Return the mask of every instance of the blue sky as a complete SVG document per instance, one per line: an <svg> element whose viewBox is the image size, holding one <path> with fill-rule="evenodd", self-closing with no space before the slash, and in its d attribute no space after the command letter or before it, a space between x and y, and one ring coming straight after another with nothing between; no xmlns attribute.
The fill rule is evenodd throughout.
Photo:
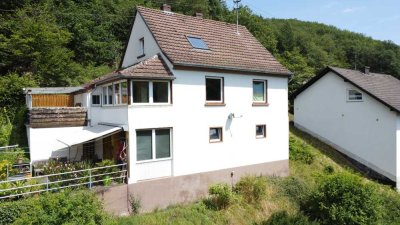
<svg viewBox="0 0 400 225"><path fill-rule="evenodd" d="M246 5L256 13L268 18L294 18L305 21L313 21L335 26L341 29L344 29L364 34L378 40L391 40L400 46L400 0L242 0L241 4ZM228 6L233 7L233 0L226 0Z"/></svg>

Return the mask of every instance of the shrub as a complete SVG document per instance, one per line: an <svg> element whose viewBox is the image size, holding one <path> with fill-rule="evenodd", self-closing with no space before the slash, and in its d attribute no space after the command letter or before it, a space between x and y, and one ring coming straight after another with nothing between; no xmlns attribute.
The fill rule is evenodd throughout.
<svg viewBox="0 0 400 225"><path fill-rule="evenodd" d="M375 191L372 185L363 183L361 178L357 176L345 173L326 176L317 189L311 193L309 200L302 208L313 218L318 219L323 224L345 224L349 225L362 224L375 224L380 216L379 200Z"/></svg>
<svg viewBox="0 0 400 225"><path fill-rule="evenodd" d="M261 223L260 225L318 225L318 223L309 221L308 217L305 216L301 214L291 215L289 215L286 211L283 211L272 214L271 216L268 220Z"/></svg>
<svg viewBox="0 0 400 225"><path fill-rule="evenodd" d="M382 220L381 224L390 225L395 225L399 224L400 212L400 196L397 192L388 190L385 190L380 193L380 199L382 203L383 207L382 211L383 215L382 216Z"/></svg>
<svg viewBox="0 0 400 225"><path fill-rule="evenodd" d="M333 166L329 165L327 165L326 167L325 165L324 172L328 174L333 174L334 173L334 169Z"/></svg>
<svg viewBox="0 0 400 225"><path fill-rule="evenodd" d="M243 196L244 200L248 203L259 203L266 195L266 177L246 176L242 177L235 187L235 191L239 194Z"/></svg>
<svg viewBox="0 0 400 225"><path fill-rule="evenodd" d="M302 179L298 177L297 177L289 176L291 177L284 178L277 182L280 187L285 195L300 204L306 200L310 194L310 192L311 188L309 184Z"/></svg>
<svg viewBox="0 0 400 225"><path fill-rule="evenodd" d="M289 142L289 159L291 160L298 161L302 162L306 164L312 164L314 160L315 156L316 155L312 152L310 147L302 141L298 140L291 136L290 135Z"/></svg>
<svg viewBox="0 0 400 225"><path fill-rule="evenodd" d="M40 196L11 202L3 203L0 206L0 224L70 224L103 224L106 218L99 200L94 194L88 191L62 191L64 192L44 194Z"/></svg>
<svg viewBox="0 0 400 225"><path fill-rule="evenodd" d="M233 191L232 193L231 187L227 184L214 184L209 187L209 191L210 197L206 199L204 203L208 206L206 207L217 210L225 209L231 205L234 201L235 197Z"/></svg>

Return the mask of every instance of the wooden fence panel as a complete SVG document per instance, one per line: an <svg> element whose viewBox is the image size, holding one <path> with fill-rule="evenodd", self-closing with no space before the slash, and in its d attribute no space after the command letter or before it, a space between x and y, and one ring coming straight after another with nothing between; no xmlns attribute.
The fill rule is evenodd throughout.
<svg viewBox="0 0 400 225"><path fill-rule="evenodd" d="M61 94L45 94L41 95L39 94L35 94L37 95L32 95L32 107L73 107L74 105L74 99L73 95Z"/></svg>

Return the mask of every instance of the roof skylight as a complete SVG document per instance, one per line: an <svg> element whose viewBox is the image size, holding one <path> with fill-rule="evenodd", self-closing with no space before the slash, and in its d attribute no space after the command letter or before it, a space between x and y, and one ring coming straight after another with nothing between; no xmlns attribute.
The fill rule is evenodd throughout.
<svg viewBox="0 0 400 225"><path fill-rule="evenodd" d="M196 37L187 36L188 41L189 41L193 48L200 49L204 49L208 50L209 48L206 43L205 43L203 39Z"/></svg>

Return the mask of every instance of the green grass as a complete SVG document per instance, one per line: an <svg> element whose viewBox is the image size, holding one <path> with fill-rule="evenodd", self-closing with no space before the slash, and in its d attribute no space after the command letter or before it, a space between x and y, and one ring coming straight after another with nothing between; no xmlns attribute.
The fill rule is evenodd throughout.
<svg viewBox="0 0 400 225"><path fill-rule="evenodd" d="M290 136L299 144L306 147L315 157L311 164L292 160L290 162L290 177L286 178L268 178L267 185L267 193L265 199L258 205L251 205L242 200L235 203L227 209L217 211L206 208L202 201L186 205L180 205L172 206L164 210L158 210L151 213L137 215L127 217L117 218L113 221L118 224L136 224L140 225L165 224L235 224L242 224L257 225L269 219L273 214L281 211L285 211L290 215L301 214L300 210L299 199L302 195L306 196L304 192L314 188L318 183L320 177L327 173L326 171L335 172L346 172L362 176L362 174L356 172L356 168L341 154L329 146L292 126L290 128ZM400 213L400 198L397 192L394 191L392 187L377 183L364 177L363 182L367 182L373 184L382 197L382 205L383 211L395 212L393 213L384 214L380 220L379 224L398 224ZM301 188L301 184L306 185Z"/></svg>

